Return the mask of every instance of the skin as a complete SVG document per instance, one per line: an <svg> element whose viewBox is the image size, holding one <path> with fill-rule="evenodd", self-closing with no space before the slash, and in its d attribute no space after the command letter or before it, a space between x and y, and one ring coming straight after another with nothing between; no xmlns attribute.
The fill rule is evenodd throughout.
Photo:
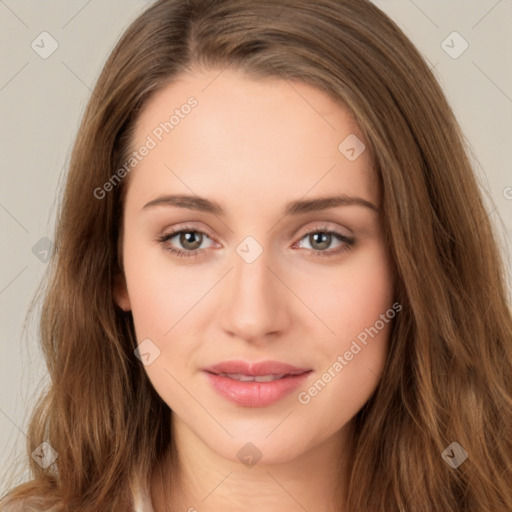
<svg viewBox="0 0 512 512"><path fill-rule="evenodd" d="M139 148L156 127L192 95L199 103L136 167L130 175L123 219L123 248L124 278L115 288L118 306L132 311L138 343L149 337L161 353L145 370L156 391L172 410L172 425L180 460L177 488L171 503L164 501L160 479L151 483L154 512L161 512L170 505L182 510L214 511L239 509L255 511L343 510L336 468L341 460L346 475L345 455L354 417L377 387L388 350L390 322L307 404L298 403L298 392L306 390L349 348L355 337L378 320L393 304L393 277L380 214L361 205L337 206L317 212L285 217L282 212L288 201L345 193L360 197L378 206L379 191L369 151L350 162L337 148L350 133L365 141L349 112L318 89L302 83L275 79L255 80L235 70L185 73L150 99L137 122L133 148ZM250 361L275 360L313 369L305 385L273 404L262 408L241 407L228 401L211 387L201 368L232 358ZM144 205L161 194L192 194L219 202L226 216L163 205L143 210ZM183 259L166 251L166 245L185 251L191 247L179 235L163 243L157 238L186 225L203 234L201 256ZM335 237L325 246L304 232L310 227L322 232L333 230L356 240L355 245L337 255L317 256L347 245ZM263 253L249 265L235 250L249 234L261 245ZM246 467L236 454L250 440L263 455L254 466ZM164 487L171 489L171 477L162 477Z"/></svg>

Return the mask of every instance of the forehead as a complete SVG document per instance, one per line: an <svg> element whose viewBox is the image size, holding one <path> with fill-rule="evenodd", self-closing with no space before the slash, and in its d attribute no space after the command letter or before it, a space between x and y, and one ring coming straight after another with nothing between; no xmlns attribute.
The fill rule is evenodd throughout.
<svg viewBox="0 0 512 512"><path fill-rule="evenodd" d="M152 95L146 104L136 123L136 135L144 135L149 129L170 118L174 112L180 115L180 109L184 107L188 99L193 98L197 101L197 105L187 117L198 119L198 112L202 112L201 121L204 127L208 120L214 120L217 125L223 120L225 125L234 125L245 121L253 127L252 134L263 128L268 134L280 130L283 139L294 135L294 126L304 130L304 123L310 124L310 131L337 131L342 126L350 132L362 136L355 120L340 100L336 101L325 92L304 82L276 77L254 78L249 76L241 71L228 68L224 70L187 72L179 75L169 84ZM261 122L263 115L268 115L263 126Z"/></svg>
<svg viewBox="0 0 512 512"><path fill-rule="evenodd" d="M282 201L303 196L311 190L321 195L333 191L359 195L377 202L377 187L369 152L363 150L365 142L357 123L346 109L324 92L308 84L276 78L254 79L238 71L225 70L213 72L197 72L179 75L178 79L153 95L146 104L137 121L132 147L135 151L151 138L154 147L137 165L131 176L132 185L146 197L162 190L207 196L217 192L217 197L231 193L241 196L272 200L280 196ZM353 146L360 155L355 159L347 158L347 146Z"/></svg>

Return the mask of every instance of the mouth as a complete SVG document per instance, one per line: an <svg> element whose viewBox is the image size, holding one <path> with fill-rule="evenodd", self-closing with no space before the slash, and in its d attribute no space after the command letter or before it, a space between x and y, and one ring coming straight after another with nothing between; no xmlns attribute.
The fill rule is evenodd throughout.
<svg viewBox="0 0 512 512"><path fill-rule="evenodd" d="M243 407L264 407L272 404L282 399L303 383L312 372L312 369L295 367L286 363L271 361L253 364L237 361L228 361L203 370L207 377L210 384L216 392L229 401Z"/></svg>

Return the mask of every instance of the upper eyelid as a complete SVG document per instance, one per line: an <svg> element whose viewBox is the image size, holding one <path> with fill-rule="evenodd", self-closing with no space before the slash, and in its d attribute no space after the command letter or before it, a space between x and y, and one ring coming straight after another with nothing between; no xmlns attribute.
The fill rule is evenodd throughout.
<svg viewBox="0 0 512 512"><path fill-rule="evenodd" d="M352 235L348 234L339 233L341 230L340 228L334 227L327 225L323 224L325 225L313 226L305 229L303 233L306 235L311 233L324 231L325 232L336 232L343 236L349 237ZM297 233L302 230L298 230L293 233L295 234ZM348 231L348 228L344 228L347 229Z"/></svg>
<svg viewBox="0 0 512 512"><path fill-rule="evenodd" d="M192 225L185 224L183 225L178 225L177 227L169 228L168 233L166 233L166 229L163 230L164 237L167 234L177 234L183 231L192 231L201 233L206 234L212 238L216 238L214 236L210 235L209 230L204 228L192 226ZM351 231L350 229L331 226L330 223L325 222L320 225L315 225L304 229L305 234L312 232L323 231L340 231L341 229L345 229ZM294 236L300 232L304 228L300 228L293 231ZM347 234L346 236L351 236Z"/></svg>

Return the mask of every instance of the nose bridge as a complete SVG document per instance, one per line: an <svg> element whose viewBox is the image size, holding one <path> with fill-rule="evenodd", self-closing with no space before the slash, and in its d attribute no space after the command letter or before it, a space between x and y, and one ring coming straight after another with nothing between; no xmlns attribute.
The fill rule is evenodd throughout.
<svg viewBox="0 0 512 512"><path fill-rule="evenodd" d="M268 268L270 264L268 255L268 251L263 251L259 254L255 254L255 249L249 245L245 244L241 244L237 249L237 258L235 259L234 278L236 282L235 286L235 290L240 291L242 296L248 295L249 291L253 296L257 296L268 291L269 283L269 278L272 274Z"/></svg>
<svg viewBox="0 0 512 512"><path fill-rule="evenodd" d="M236 249L234 257L234 268L228 279L228 288L222 301L223 308L223 328L242 338L256 338L261 337L268 333L282 329L283 325L281 321L284 317L287 301L283 300L281 284L268 267L272 268L270 253L252 237L247 237Z"/></svg>
<svg viewBox="0 0 512 512"><path fill-rule="evenodd" d="M235 247L233 280L236 280L235 289L241 292L242 296L245 295L244 290L247 292L251 291L252 294L259 295L269 286L269 278L272 274L267 267L271 265L271 257L267 238L263 239L263 235L256 236L248 235Z"/></svg>

